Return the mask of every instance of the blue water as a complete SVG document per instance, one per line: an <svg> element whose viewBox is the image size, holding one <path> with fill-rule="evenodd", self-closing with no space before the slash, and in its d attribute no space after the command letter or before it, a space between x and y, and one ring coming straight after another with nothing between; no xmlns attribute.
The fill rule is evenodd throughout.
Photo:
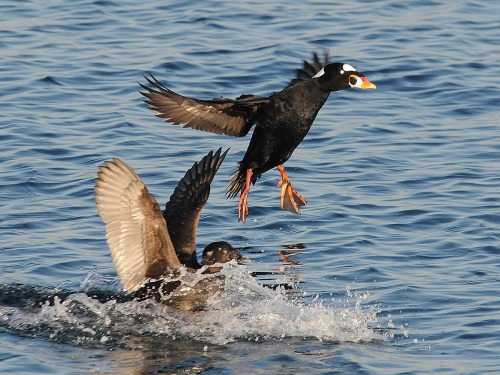
<svg viewBox="0 0 500 375"><path fill-rule="evenodd" d="M496 1L219 1L190 2L178 1L6 1L0 3L0 302L0 372L68 374L93 373L320 374L491 374L500 372L500 51L498 44L500 4ZM211 303L211 310L193 317L151 303L125 302L111 298L121 293L92 194L98 165L113 157L121 157L137 171L162 206L185 171L211 149L232 147L216 178L198 230L199 247L216 240L227 240L242 250L254 263L227 269L226 291ZM213 135L164 124L143 104L137 83L149 72L181 94L205 98L251 93L265 95L284 87L311 52L329 50L335 60L350 63L377 85L377 91L348 90L332 94L306 138L285 165L295 187L308 201L300 217L279 210L278 172L269 170L250 192L250 217L245 226L237 222L237 202L224 198L225 185L250 140ZM294 290L262 288L262 285L294 285ZM110 298L92 298L99 292Z"/></svg>

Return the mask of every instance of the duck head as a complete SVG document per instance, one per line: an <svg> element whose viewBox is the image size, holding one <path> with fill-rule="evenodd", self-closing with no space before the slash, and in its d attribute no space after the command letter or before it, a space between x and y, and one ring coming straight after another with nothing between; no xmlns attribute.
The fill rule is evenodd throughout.
<svg viewBox="0 0 500 375"><path fill-rule="evenodd" d="M314 77L325 91L337 91L353 87L363 89L376 89L376 85L372 83L365 77L363 73L359 72L352 66L346 63L334 63L324 66Z"/></svg>
<svg viewBox="0 0 500 375"><path fill-rule="evenodd" d="M240 264L246 263L250 262L250 259L245 257L237 250L228 243L224 241L220 241L209 244L204 250L202 257L202 265L212 265L216 263L223 263L228 262L232 260L236 260Z"/></svg>

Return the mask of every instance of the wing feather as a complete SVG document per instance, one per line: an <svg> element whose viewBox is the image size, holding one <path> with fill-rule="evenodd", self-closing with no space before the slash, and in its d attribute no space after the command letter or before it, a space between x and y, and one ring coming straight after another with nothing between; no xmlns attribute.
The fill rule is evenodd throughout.
<svg viewBox="0 0 500 375"><path fill-rule="evenodd" d="M157 278L167 274L181 266L177 257L168 233L166 224L156 200L151 196L141 179L129 166L119 159L111 161L107 161L104 166L99 167L98 176L95 181L95 197L98 211L106 227L106 236L114 264L121 281L127 292L135 291L151 278Z"/></svg>
<svg viewBox="0 0 500 375"><path fill-rule="evenodd" d="M313 53L313 57L311 62L304 60L303 63L303 68L297 69L296 74L296 78L290 82L289 86L292 86L299 82L310 79L324 67L324 66L329 64L329 54L325 51L323 55L323 59L321 60L317 53Z"/></svg>
<svg viewBox="0 0 500 375"><path fill-rule="evenodd" d="M149 86L140 83L141 87L148 91L140 93L146 97L145 102L149 104L149 108L157 112L156 116L164 119L165 122L219 134L242 137L246 135L255 123L258 114L263 105L267 104L269 100L255 95L248 95L235 100L223 98L219 98L212 100L202 100L191 98L178 94L161 84L152 74L151 77L145 77Z"/></svg>
<svg viewBox="0 0 500 375"><path fill-rule="evenodd" d="M171 196L164 212L164 216L168 224L169 233L179 258L183 264L189 267L196 268L197 264L196 255L196 232L201 212L207 201L210 193L210 185L216 174L228 151L221 153L221 147L214 154L211 150L201 161L196 163L189 169L181 180Z"/></svg>

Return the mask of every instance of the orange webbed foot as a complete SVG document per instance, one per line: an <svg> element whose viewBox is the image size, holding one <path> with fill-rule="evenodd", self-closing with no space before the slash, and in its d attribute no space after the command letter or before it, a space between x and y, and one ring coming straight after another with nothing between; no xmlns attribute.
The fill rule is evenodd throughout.
<svg viewBox="0 0 500 375"><path fill-rule="evenodd" d="M300 207L305 206L307 202L292 186L290 182L282 180L278 183L278 187L281 187L280 200L280 204L282 209L296 214L300 214Z"/></svg>
<svg viewBox="0 0 500 375"><path fill-rule="evenodd" d="M307 204L307 202L292 186L290 180L285 171L283 164L277 166L282 178L277 185L278 188L281 187L280 200L280 204L282 209L296 214L300 214L300 207L301 207Z"/></svg>
<svg viewBox="0 0 500 375"><path fill-rule="evenodd" d="M246 222L246 218L248 214L248 194L242 194L239 201L238 208L238 221L240 221L244 224Z"/></svg>
<svg viewBox="0 0 500 375"><path fill-rule="evenodd" d="M250 190L250 186L251 180L253 173L252 169L248 169L246 172L245 185L240 197L238 207L238 221L240 221L244 224L245 224L247 215L248 215L248 195Z"/></svg>

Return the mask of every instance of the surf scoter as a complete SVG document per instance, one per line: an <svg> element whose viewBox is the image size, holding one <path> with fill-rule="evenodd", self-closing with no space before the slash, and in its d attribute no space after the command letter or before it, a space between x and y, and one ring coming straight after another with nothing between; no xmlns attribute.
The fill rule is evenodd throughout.
<svg viewBox="0 0 500 375"><path fill-rule="evenodd" d="M221 289L221 276L210 277L205 275L193 286L184 284L179 277L185 268L192 273L203 266L235 260L239 262L249 261L227 242L216 242L207 246L204 251L201 266L196 259L196 231L201 211L210 195L210 185L227 152L221 153L221 148L215 154L211 152L191 168L180 181L169 200L163 213L158 204L134 170L121 160L116 158L99 167L98 176L95 180L95 198L99 214L106 225L106 236L115 267L126 292L135 293L138 299L151 298L171 306L184 310L197 310L212 295ZM219 272L221 267L208 267L202 274L209 274Z"/></svg>
<svg viewBox="0 0 500 375"><path fill-rule="evenodd" d="M140 84L148 92L140 92L146 97L145 101L151 109L157 112L156 116L174 124L215 133L241 137L246 135L254 124L256 125L247 150L229 184L227 195L232 198L241 193L238 206L239 221L245 222L248 211L248 196L250 189L250 183L254 184L261 175L276 166L281 175L281 180L277 186L281 188L281 208L300 215L300 207L306 205L306 201L292 186L283 166L307 134L318 112L332 92L354 87L363 89L376 88L365 76L347 63L330 63L326 52L322 62L315 53L311 63L304 61L304 67L298 70L296 78L290 82L286 88L267 97L252 95L242 95L234 100L221 97L210 100L202 100L183 96L174 92L163 85L151 75L151 78L145 77L151 87Z"/></svg>

